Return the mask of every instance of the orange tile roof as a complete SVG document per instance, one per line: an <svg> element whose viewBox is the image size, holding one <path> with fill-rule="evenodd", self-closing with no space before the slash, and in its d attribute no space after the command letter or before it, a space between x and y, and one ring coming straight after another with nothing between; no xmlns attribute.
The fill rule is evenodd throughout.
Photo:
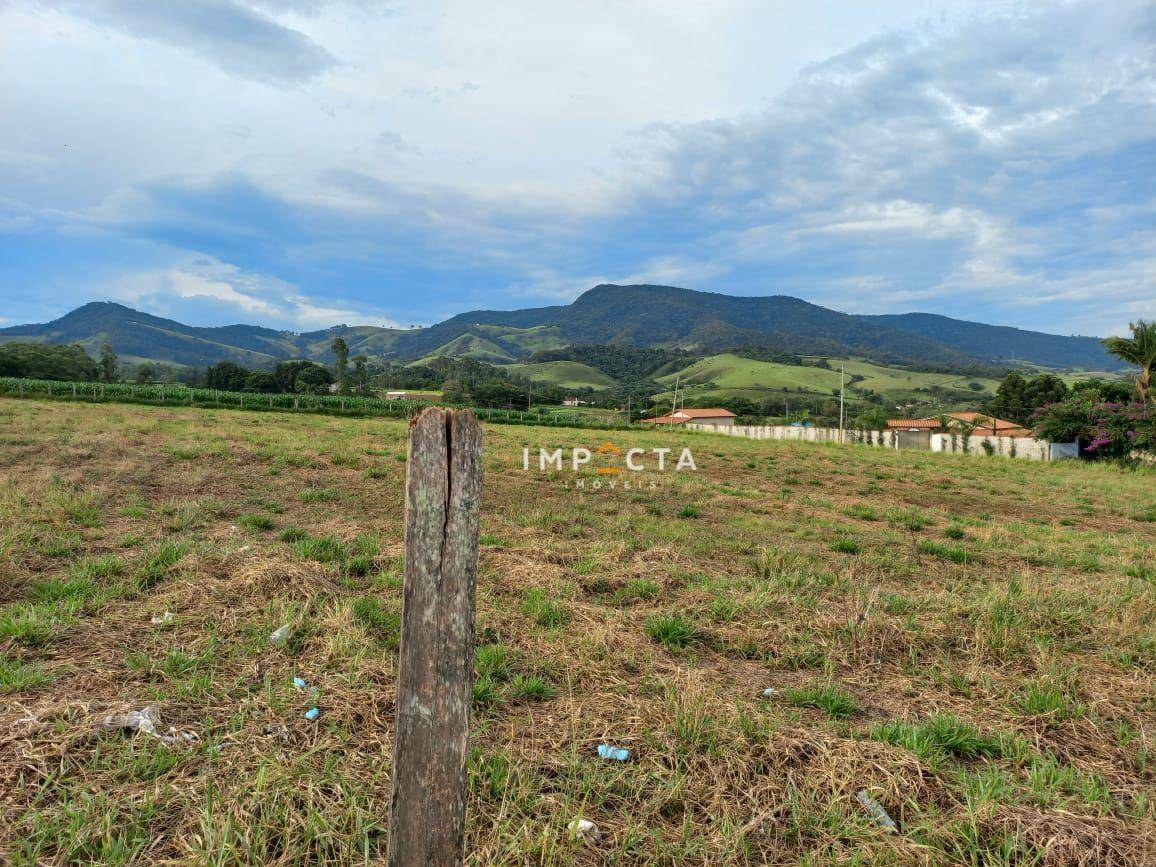
<svg viewBox="0 0 1156 867"><path fill-rule="evenodd" d="M699 409L680 409L675 412L643 420L656 424L678 424L699 419L731 417L737 417L734 413L723 408L701 408Z"/></svg>
<svg viewBox="0 0 1156 867"><path fill-rule="evenodd" d="M920 419L889 419L887 423L888 428L895 429L931 429L940 427L942 422L937 418L922 418Z"/></svg>
<svg viewBox="0 0 1156 867"><path fill-rule="evenodd" d="M697 409L680 409L675 413L670 414L676 416L684 416L692 418L736 417L736 414L724 408L701 408Z"/></svg>
<svg viewBox="0 0 1156 867"><path fill-rule="evenodd" d="M969 411L944 414L946 418L966 422L976 423L975 433L982 436L984 431L991 431L991 435L1020 438L1033 436L1033 432L1016 422L1000 419L978 412ZM930 417L915 419L889 419L887 424L889 429L900 429L935 430L943 427L940 417Z"/></svg>

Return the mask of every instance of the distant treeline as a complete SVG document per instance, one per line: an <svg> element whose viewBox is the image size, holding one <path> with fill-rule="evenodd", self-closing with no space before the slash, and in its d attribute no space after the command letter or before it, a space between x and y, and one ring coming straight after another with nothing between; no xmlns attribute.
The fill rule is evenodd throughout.
<svg viewBox="0 0 1156 867"><path fill-rule="evenodd" d="M392 364L374 376L372 382L378 389L436 389L442 391L446 402L492 407L526 408L534 404L551 405L560 404L564 397L573 392L551 384L531 381L490 363L467 357L438 357L418 365Z"/></svg>
<svg viewBox="0 0 1156 867"><path fill-rule="evenodd" d="M690 363L698 356L686 350L676 349L641 348L615 344L587 344L558 349L540 351L531 356L529 363L541 363L559 361L570 361L582 363L594 368L622 383L650 380Z"/></svg>
<svg viewBox="0 0 1156 867"><path fill-rule="evenodd" d="M26 342L0 342L0 376L50 380L75 381L96 381L102 372L96 363L80 345L57 345Z"/></svg>

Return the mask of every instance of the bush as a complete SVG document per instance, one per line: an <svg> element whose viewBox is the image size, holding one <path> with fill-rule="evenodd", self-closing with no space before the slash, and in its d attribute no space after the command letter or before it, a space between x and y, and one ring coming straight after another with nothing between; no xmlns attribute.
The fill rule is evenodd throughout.
<svg viewBox="0 0 1156 867"><path fill-rule="evenodd" d="M1156 448L1156 418L1147 406L1137 403L1106 402L1098 391L1080 390L1064 401L1046 406L1033 419L1036 434L1051 441L1069 442L1077 439L1084 447L1085 452L1102 458L1123 457L1134 449L1149 450Z"/></svg>

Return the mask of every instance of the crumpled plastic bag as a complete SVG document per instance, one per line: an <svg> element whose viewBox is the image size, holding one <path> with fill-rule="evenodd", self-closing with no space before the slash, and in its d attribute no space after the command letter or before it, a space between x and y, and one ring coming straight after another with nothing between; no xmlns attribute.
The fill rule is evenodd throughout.
<svg viewBox="0 0 1156 867"><path fill-rule="evenodd" d="M162 733L160 730L162 723L160 712L155 706L150 705L142 709L106 716L100 727L110 730L129 730L143 733L158 739L168 745L191 743L198 741L199 737L193 731L180 731L173 727Z"/></svg>

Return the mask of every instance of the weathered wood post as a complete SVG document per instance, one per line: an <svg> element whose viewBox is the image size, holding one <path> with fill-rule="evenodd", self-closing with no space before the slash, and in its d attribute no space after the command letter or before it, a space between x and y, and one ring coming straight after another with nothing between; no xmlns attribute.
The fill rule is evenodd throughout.
<svg viewBox="0 0 1156 867"><path fill-rule="evenodd" d="M466 794L467 741L473 688L474 621L478 534L482 471L482 431L474 412L429 407L410 424L406 489L405 573L388 850L388 864L394 867L457 865L463 861Z"/></svg>

